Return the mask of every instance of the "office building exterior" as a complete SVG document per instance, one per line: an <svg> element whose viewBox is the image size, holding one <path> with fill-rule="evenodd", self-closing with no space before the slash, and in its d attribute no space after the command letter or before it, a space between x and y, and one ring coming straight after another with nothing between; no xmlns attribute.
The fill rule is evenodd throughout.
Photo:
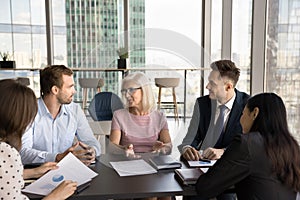
<svg viewBox="0 0 300 200"><path fill-rule="evenodd" d="M124 47L126 38L124 30L124 2L116 0L91 0L87 1L77 0L68 0L66 3L66 27L67 49L67 54L68 66L75 68L96 68L100 69L111 68L117 68L117 63L118 55L117 51L120 47ZM145 61L144 44L144 5L143 1L128 1L129 5L128 7L130 15L128 25L128 43L130 67L139 66L143 66ZM104 91L112 91L116 93L119 91L119 84L122 73L118 72L99 72L91 71L89 72L76 72L76 78L100 77L105 79ZM82 99L79 91L74 99ZM94 93L90 93L89 99L93 97ZM77 92L82 89L77 86Z"/></svg>

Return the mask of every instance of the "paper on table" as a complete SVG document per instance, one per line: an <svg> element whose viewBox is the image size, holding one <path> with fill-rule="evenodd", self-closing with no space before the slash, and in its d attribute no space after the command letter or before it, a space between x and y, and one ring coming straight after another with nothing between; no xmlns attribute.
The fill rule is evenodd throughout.
<svg viewBox="0 0 300 200"><path fill-rule="evenodd" d="M204 172L202 173L206 173L207 172L209 168L202 168L200 169Z"/></svg>
<svg viewBox="0 0 300 200"><path fill-rule="evenodd" d="M188 161L189 168L190 167L209 167L213 166L216 162L216 160L210 160L209 162L205 161L201 161L202 160L198 161Z"/></svg>
<svg viewBox="0 0 300 200"><path fill-rule="evenodd" d="M93 178L98 175L98 174L85 165L71 153L70 153L62 159L58 164L59 168L55 170L52 170L47 173L37 180L31 184L25 187L25 189L21 190L24 192L42 195L47 195L58 185L64 180L69 180L76 181L78 185L78 186L83 184L89 181Z"/></svg>
<svg viewBox="0 0 300 200"><path fill-rule="evenodd" d="M110 163L112 166L120 176L129 176L140 175L157 173L157 170L156 170L150 165L142 159L137 159L139 160L120 161L114 162L110 162Z"/></svg>

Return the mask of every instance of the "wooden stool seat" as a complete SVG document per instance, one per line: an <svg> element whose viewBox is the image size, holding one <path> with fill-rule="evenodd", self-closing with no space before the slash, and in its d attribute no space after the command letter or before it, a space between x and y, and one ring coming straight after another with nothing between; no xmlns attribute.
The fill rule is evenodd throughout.
<svg viewBox="0 0 300 200"><path fill-rule="evenodd" d="M80 87L83 88L82 97L83 98L82 105L82 109L86 109L87 107L87 106L88 90L87 90L88 88L93 89L97 89L97 92L101 92L101 88L104 84L104 79L100 78L80 78L78 79Z"/></svg>
<svg viewBox="0 0 300 200"><path fill-rule="evenodd" d="M17 77L16 80L17 82L23 85L28 86L30 85L30 79L27 77Z"/></svg>
<svg viewBox="0 0 300 200"><path fill-rule="evenodd" d="M173 105L174 113L175 120L178 121L178 110L176 97L175 88L176 87L179 85L180 79L181 78L155 78L155 85L159 88L158 99L158 109L161 109L161 89L164 88L172 88L172 90L173 102L169 102Z"/></svg>

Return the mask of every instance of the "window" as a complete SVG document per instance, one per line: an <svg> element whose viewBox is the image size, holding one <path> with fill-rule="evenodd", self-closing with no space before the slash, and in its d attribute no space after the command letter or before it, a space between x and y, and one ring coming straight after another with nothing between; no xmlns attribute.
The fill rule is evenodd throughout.
<svg viewBox="0 0 300 200"><path fill-rule="evenodd" d="M0 38L1 42L0 47L1 51L9 52L12 55L10 59L16 61L16 67L21 68L29 68L34 67L36 68L44 66L46 63L46 51L45 10L45 6L44 1L32 0L27 0L21 1L13 0L9 1L5 0L0 4L4 7L0 19L0 27L3 27L3 32L1 29ZM12 13L9 13L11 9ZM31 12L33 10L36 12Z"/></svg>
<svg viewBox="0 0 300 200"><path fill-rule="evenodd" d="M287 110L289 127L291 132L295 135L300 144L300 137L298 133L300 132L300 106L299 102L300 96L300 60L299 62L300 53L299 49L300 43L300 32L299 28L300 18L300 7L299 0L278 0L274 1L270 1L268 7L268 17L266 57L266 92L273 92L281 96L284 101Z"/></svg>
<svg viewBox="0 0 300 200"><path fill-rule="evenodd" d="M221 51L222 45L221 41L222 37L222 0L214 0L212 1L211 2L211 47L210 58L211 62L217 61L217 60L221 59Z"/></svg>
<svg viewBox="0 0 300 200"><path fill-rule="evenodd" d="M180 83L176 90L178 101L183 102L184 96L184 75L183 71L172 71L167 69L172 68L200 68L201 46L201 39L202 1L196 0L188 0L184 1L180 0L145 0L145 19L143 23L145 23L145 35L145 44L152 44L145 47L145 66L151 68L166 68L166 71L146 71L147 75L154 81L154 77L180 77ZM186 100L187 116L191 116L196 97L199 97L201 88L200 85L201 70L196 70L192 72L190 70L187 75L187 81L186 85L187 89ZM171 100L171 93L167 94L161 98ZM182 107L179 107L179 115L182 115ZM158 90L156 90L154 94L158 95ZM172 109L169 113L173 113Z"/></svg>
<svg viewBox="0 0 300 200"><path fill-rule="evenodd" d="M0 23L4 23L7 24L11 23L11 19L10 4L10 0L2 0L1 3L1 8Z"/></svg>
<svg viewBox="0 0 300 200"><path fill-rule="evenodd" d="M65 1L63 0L54 0L56 1L52 1L52 5L53 29L53 49L54 55L53 54L54 61L53 59L53 64L62 64L68 66L67 63L67 47L66 26L66 8ZM73 36L68 39L73 38L76 36L76 30L72 29L71 31ZM71 18L74 23L75 21L75 16L71 14ZM74 7L74 1L71 1L71 6Z"/></svg>
<svg viewBox="0 0 300 200"><path fill-rule="evenodd" d="M250 94L250 69L251 47L251 37L252 31L251 27L252 23L252 0L247 0L241 1L237 0L233 0L232 3L232 48L231 58L240 69L240 73L241 72L239 81L237 85L237 89L246 93Z"/></svg>

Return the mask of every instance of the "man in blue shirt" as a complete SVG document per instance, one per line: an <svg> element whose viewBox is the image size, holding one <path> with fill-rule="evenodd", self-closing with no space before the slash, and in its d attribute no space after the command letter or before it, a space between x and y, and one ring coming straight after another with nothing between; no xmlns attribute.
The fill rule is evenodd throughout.
<svg viewBox="0 0 300 200"><path fill-rule="evenodd" d="M38 112L32 124L25 133L22 138L22 148L20 152L23 164L40 163L54 161L58 162L59 161L70 152L71 152L84 163L87 165L94 161L96 156L100 155L100 145L94 136L83 111L80 106L72 101L75 92L73 76L73 71L63 65L53 65L42 70L40 74L40 80L42 97L38 99ZM73 142L76 137L77 142Z"/></svg>

